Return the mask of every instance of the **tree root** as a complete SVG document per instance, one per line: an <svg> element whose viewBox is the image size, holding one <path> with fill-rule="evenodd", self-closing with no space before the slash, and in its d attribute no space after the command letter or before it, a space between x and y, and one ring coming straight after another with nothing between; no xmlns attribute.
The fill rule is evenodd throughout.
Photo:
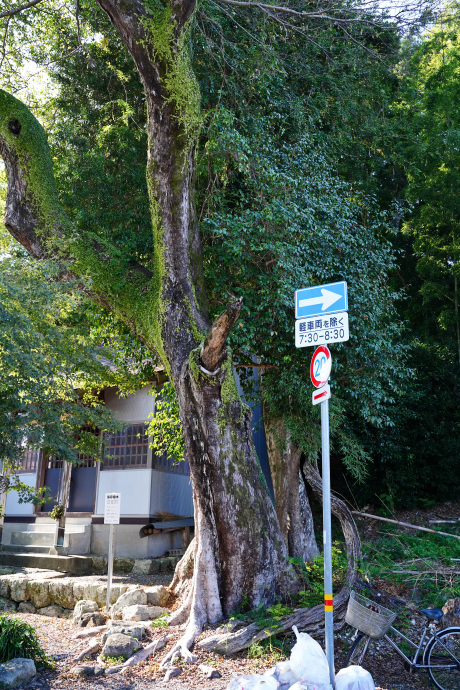
<svg viewBox="0 0 460 690"><path fill-rule="evenodd" d="M191 556L194 552L194 565L192 583L184 602L178 611L173 613L169 621L169 625L178 625L188 619L184 634L162 660L160 668L171 666L177 658L182 658L188 663L195 663L198 659L190 650L206 623L215 623L223 618L219 594L218 583L214 552L212 546L212 534L207 520L198 508L195 519L198 524L197 533L201 539L195 538L178 566L179 570L189 567ZM174 579L173 584L180 581L180 572Z"/></svg>

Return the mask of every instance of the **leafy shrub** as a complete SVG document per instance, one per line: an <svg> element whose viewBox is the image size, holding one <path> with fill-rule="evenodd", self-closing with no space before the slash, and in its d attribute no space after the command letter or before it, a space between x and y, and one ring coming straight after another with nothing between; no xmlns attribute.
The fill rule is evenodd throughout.
<svg viewBox="0 0 460 690"><path fill-rule="evenodd" d="M25 658L32 659L38 667L52 668L54 664L53 660L47 655L41 646L35 629L28 623L19 619L10 616L6 614L0 614L0 663L4 663L15 658Z"/></svg>

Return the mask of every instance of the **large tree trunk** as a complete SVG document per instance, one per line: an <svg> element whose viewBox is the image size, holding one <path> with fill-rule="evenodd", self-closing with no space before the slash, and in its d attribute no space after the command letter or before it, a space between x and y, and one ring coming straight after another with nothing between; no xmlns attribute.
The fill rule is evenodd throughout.
<svg viewBox="0 0 460 690"><path fill-rule="evenodd" d="M264 414L264 424L270 468L275 497L276 510L282 535L288 547L289 555L295 558L301 558L305 561L312 561L319 552L315 537L312 513L300 468L301 450L291 441L290 433L283 419L273 419Z"/></svg>
<svg viewBox="0 0 460 690"><path fill-rule="evenodd" d="M144 86L148 112L148 150L147 173L155 247L150 265L127 270L124 276L110 270L110 248L74 231L62 212L56 193L46 137L35 119L20 102L0 90L0 152L6 163L9 182L5 225L35 257L63 255L74 274L90 272L95 297L124 319L154 352L158 354L174 382L184 431L187 457L190 463L195 506L194 575L183 604L173 619L189 622L183 639L167 659L179 655L193 659L188 650L205 622L213 623L229 613L245 598L253 605L273 601L292 585L287 562L287 551L252 442L250 412L238 397L230 352L225 341L242 308L239 302L230 305L210 328L206 309L200 240L193 207L193 183L195 147L201 122L199 92L187 54L188 31L195 6L194 0L184 0L147 7L141 0L98 0L99 5L108 14L133 58ZM37 174L40 168L46 172L44 184Z"/></svg>

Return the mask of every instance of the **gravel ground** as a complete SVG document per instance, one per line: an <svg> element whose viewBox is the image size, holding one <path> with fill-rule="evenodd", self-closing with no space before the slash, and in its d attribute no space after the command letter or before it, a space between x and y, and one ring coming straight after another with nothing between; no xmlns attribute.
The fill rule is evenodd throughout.
<svg viewBox="0 0 460 690"><path fill-rule="evenodd" d="M131 669L128 669L121 674L86 678L75 677L72 672L77 666L97 664L95 657L90 661L74 662L75 657L88 645L86 641L72 639L76 632L82 631L69 620L45 617L34 614L14 614L33 625L37 631L42 644L47 653L56 659L56 667L52 670L42 671L31 681L22 687L26 689L47 690L60 690L77 687L83 690L94 688L117 688L121 690L147 690L154 682L162 686L168 685L169 690L185 690L198 687L202 690L223 690L235 676L242 674L262 673L276 663L276 659L267 656L262 659L248 659L246 653L240 653L232 658L228 658L195 649L199 659L197 664L189 665L182 663L182 675L164 683L164 670L159 669L161 660L174 641L180 638L181 632L180 628L170 628L162 630L148 630L142 644L147 644L165 634L173 636L166 648L150 659ZM427 681L420 677L410 675L404 671L401 660L388 648L386 643L381 643L369 652L365 665L372 674L377 687L381 690L416 690L428 687ZM348 630L337 639L336 650L336 671L342 666L352 631ZM211 666L220 672L221 678L208 680L199 668L200 663ZM214 632L210 630L204 635Z"/></svg>

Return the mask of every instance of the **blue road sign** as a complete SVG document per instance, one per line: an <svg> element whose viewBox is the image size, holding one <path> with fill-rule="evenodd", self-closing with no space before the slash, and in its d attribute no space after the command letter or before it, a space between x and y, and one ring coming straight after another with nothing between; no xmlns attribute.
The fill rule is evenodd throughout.
<svg viewBox="0 0 460 690"><path fill-rule="evenodd" d="M347 283L344 281L329 284L296 290L295 295L295 315L296 319L340 312L348 310L347 297Z"/></svg>

